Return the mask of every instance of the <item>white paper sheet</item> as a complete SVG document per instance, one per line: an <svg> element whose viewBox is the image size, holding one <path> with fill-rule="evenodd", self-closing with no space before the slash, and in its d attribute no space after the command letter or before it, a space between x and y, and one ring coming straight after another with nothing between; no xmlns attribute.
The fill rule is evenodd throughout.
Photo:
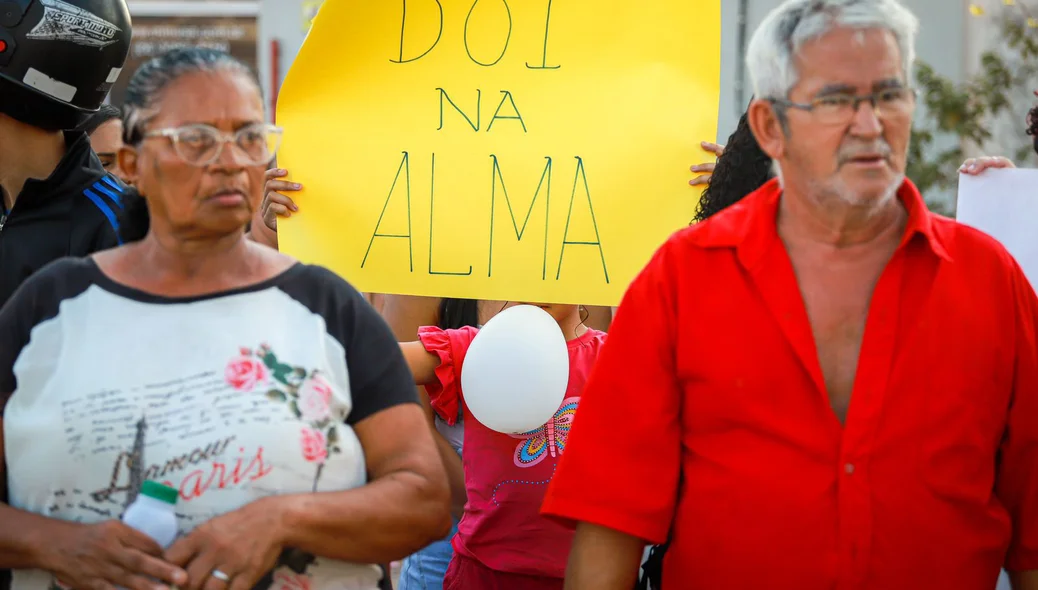
<svg viewBox="0 0 1038 590"><path fill-rule="evenodd" d="M1038 285L1038 169L994 169L983 172L980 176L960 175L959 182L957 220L982 231L1001 242L1020 264L1033 287Z"/></svg>

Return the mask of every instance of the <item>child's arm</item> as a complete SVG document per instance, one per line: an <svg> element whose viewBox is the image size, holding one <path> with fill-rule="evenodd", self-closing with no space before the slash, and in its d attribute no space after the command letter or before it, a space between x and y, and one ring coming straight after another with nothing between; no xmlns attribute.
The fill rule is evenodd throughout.
<svg viewBox="0 0 1038 590"><path fill-rule="evenodd" d="M438 356L434 353L428 352L420 341L400 342L401 350L412 373L416 385L425 385L435 383L436 381L435 369L439 366L440 361Z"/></svg>

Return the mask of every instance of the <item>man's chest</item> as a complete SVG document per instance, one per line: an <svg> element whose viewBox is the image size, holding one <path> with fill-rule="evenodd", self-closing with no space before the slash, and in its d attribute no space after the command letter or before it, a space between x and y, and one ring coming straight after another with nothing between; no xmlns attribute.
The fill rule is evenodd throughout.
<svg viewBox="0 0 1038 590"><path fill-rule="evenodd" d="M873 293L883 268L876 264L841 265L832 270L815 266L797 269L798 283L809 323L818 364L824 380L825 390L833 410L840 421L845 421L851 399ZM878 305L889 304L878 301ZM813 359L803 359L809 363Z"/></svg>
<svg viewBox="0 0 1038 590"><path fill-rule="evenodd" d="M819 280L804 290L791 270L784 280L770 280L765 290L746 273L724 290L701 292L682 306L678 322L688 327L677 331L676 370L682 394L682 417L688 437L762 436L773 441L820 444L829 450L842 431L834 417L833 390L843 392L846 429L875 432L894 449L919 444L921 435L931 433L949 444L960 435L974 440L998 437L1011 389L1013 360L1006 335L990 326L1007 324L1007 312L1000 308L979 309L939 272L911 267L884 269L873 287L859 283ZM926 288L904 290L904 285L925 275Z"/></svg>
<svg viewBox="0 0 1038 590"><path fill-rule="evenodd" d="M812 342L802 350L815 349L815 358L802 359L808 366L817 361L832 409L841 423L845 421L853 392L870 306L896 306L896 299L874 301L873 295L879 280L898 283L904 257L895 256L898 241L889 239L874 244L834 247L792 242L786 242L786 249L810 328Z"/></svg>

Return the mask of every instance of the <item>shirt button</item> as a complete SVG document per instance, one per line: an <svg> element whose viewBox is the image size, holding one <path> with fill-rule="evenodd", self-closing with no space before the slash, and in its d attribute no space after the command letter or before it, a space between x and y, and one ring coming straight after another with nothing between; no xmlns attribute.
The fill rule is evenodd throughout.
<svg viewBox="0 0 1038 590"><path fill-rule="evenodd" d="M844 467L845 472L848 476L853 474L855 470L855 466L851 463L847 463Z"/></svg>

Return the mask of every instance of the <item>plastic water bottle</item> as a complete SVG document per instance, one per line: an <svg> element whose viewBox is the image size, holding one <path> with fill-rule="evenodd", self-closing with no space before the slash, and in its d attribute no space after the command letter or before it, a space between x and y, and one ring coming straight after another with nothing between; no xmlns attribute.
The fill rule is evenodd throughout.
<svg viewBox="0 0 1038 590"><path fill-rule="evenodd" d="M136 500L129 506L122 518L123 523L149 536L164 549L169 547L177 537L178 529L175 508L178 494L177 490L154 481L145 481Z"/></svg>

